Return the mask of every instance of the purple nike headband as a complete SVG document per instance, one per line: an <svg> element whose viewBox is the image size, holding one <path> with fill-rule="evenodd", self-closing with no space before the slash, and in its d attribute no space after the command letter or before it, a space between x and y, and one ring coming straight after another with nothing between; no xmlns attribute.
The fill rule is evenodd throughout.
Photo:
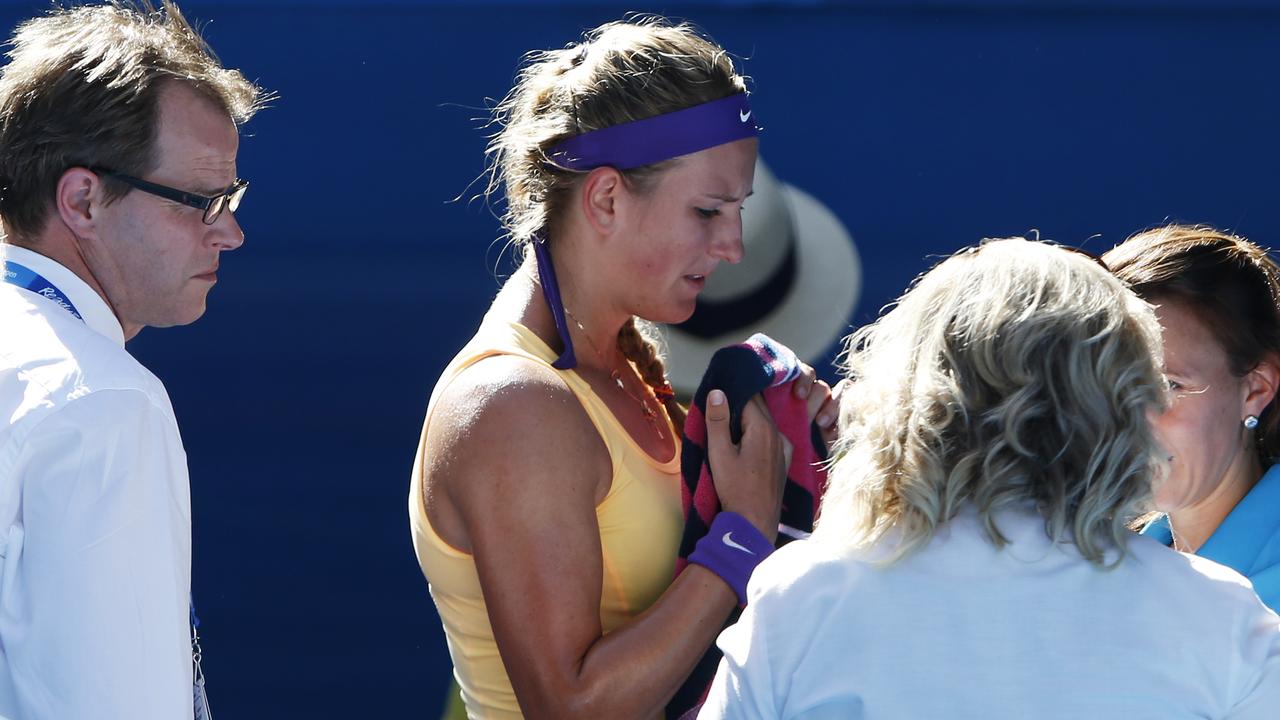
<svg viewBox="0 0 1280 720"><path fill-rule="evenodd" d="M737 140L758 136L760 129L754 121L746 92L664 114L583 133L557 143L548 153L549 160L557 166L569 170L584 171L604 166L627 170L689 154Z"/></svg>
<svg viewBox="0 0 1280 720"><path fill-rule="evenodd" d="M759 136L760 128L755 121L745 92L660 115L591 131L565 139L549 149L548 158L554 166L573 171L586 171L605 166L626 170L653 164L739 140ZM558 369L570 369L577 365L550 256L545 247L545 234L535 235L535 253L541 286L565 349L552 366Z"/></svg>

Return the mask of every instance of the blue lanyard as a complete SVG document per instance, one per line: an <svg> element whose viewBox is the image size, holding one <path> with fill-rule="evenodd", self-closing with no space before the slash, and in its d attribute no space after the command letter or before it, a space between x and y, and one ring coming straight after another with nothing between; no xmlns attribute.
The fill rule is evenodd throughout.
<svg viewBox="0 0 1280 720"><path fill-rule="evenodd" d="M83 318L65 294L45 278L29 268L13 261L0 261L0 279L10 284L26 289L42 296L54 302L82 322Z"/></svg>

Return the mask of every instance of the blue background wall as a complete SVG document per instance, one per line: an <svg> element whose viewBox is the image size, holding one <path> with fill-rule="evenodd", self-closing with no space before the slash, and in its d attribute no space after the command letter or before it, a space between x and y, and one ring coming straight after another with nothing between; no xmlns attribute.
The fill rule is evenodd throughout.
<svg viewBox="0 0 1280 720"><path fill-rule="evenodd" d="M755 109L767 127L762 152L779 176L819 197L842 217L857 241L867 273L854 322L866 322L936 256L986 237L1028 232L1101 251L1139 228L1173 218L1229 226L1264 243L1280 242L1275 200L1280 110L1275 83L1280 13L1273 1L1063 2L1000 1L611 3L294 1L277 3L191 2L185 6L225 60L280 94L278 102L247 126L240 171L253 185L238 216L249 237L244 248L227 256L206 317L189 328L143 332L130 348L168 384L189 452L194 510L194 595L202 616L210 691L219 718L434 716L450 671L444 642L408 539L404 494L426 400L437 373L470 333L495 290L496 224L481 204L451 203L482 170L483 133L476 129L486 99L504 95L523 51L564 45L580 31L635 8L691 18L740 56L756 82ZM0 2L0 20L7 28L45 3Z"/></svg>

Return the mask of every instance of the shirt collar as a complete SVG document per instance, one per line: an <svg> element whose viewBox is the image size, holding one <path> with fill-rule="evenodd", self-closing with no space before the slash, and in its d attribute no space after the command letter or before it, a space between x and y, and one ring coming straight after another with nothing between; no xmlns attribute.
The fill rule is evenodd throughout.
<svg viewBox="0 0 1280 720"><path fill-rule="evenodd" d="M1167 514L1162 514L1149 522L1141 529L1140 534L1150 537L1164 545L1171 547L1173 542L1172 530L1168 518Z"/></svg>
<svg viewBox="0 0 1280 720"><path fill-rule="evenodd" d="M1277 525L1275 508L1280 506L1280 463L1271 467L1250 491L1232 510L1195 554L1227 566L1249 577L1260 560L1268 560L1261 557L1263 548L1273 540ZM1167 515L1161 515L1142 529L1141 533L1171 547L1173 539Z"/></svg>
<svg viewBox="0 0 1280 720"><path fill-rule="evenodd" d="M125 340L121 324L104 299L77 275L56 261L24 247L0 242L0 260L10 260L25 266L42 276L64 293L80 313L88 327L124 347Z"/></svg>
<svg viewBox="0 0 1280 720"><path fill-rule="evenodd" d="M1247 576L1251 573L1264 545L1271 541L1276 525L1276 509L1280 504L1280 466L1272 466L1249 492L1232 510L1201 548L1197 554L1233 568Z"/></svg>

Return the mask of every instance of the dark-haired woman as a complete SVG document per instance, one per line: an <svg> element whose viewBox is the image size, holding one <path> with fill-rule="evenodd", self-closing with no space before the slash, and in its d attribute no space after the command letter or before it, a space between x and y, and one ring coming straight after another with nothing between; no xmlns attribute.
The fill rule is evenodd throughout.
<svg viewBox="0 0 1280 720"><path fill-rule="evenodd" d="M1273 403L1280 380L1280 269L1263 248L1243 238L1205 226L1169 225L1137 234L1104 255L1107 266L1134 291L1154 305L1163 330L1165 371L1173 396L1171 408L1155 419L1156 432L1169 456L1169 471L1155 486L1155 504L1162 514L1142 530L1177 550L1194 553L1233 568L1250 579L1262 600L1273 609L1280 609L1280 468L1271 464L1280 452L1280 416Z"/></svg>

